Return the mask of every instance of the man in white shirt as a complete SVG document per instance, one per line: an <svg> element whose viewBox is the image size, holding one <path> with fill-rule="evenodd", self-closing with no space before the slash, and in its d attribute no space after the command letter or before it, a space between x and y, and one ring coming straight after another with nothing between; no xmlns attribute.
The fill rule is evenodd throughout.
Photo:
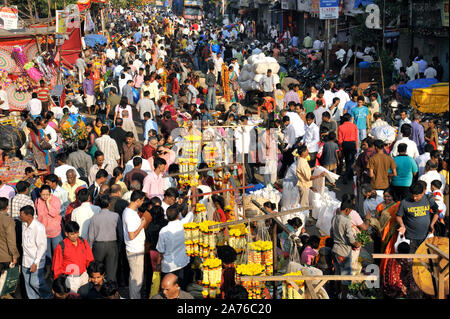
<svg viewBox="0 0 450 319"><path fill-rule="evenodd" d="M311 112L306 114L306 119L305 134L303 138L303 143L307 146L310 159L309 163L310 167L315 167L317 153L319 149L318 144L320 140L320 131L319 127L314 122L315 118L314 113Z"/></svg>
<svg viewBox="0 0 450 319"><path fill-rule="evenodd" d="M287 112L284 114L290 118L290 124L294 127L295 131L295 136L296 138L303 137L305 134L305 124L304 122L297 112ZM283 114L285 112L282 112L282 116Z"/></svg>
<svg viewBox="0 0 450 319"><path fill-rule="evenodd" d="M212 51L212 49L211 48L211 52L214 65L214 74L218 80L219 78L220 80L221 69L222 71L222 65L224 62L223 57L222 59L221 54L219 51L217 54Z"/></svg>
<svg viewBox="0 0 450 319"><path fill-rule="evenodd" d="M322 41L318 39L316 39L313 43L313 50L317 51L321 51L322 50L324 45Z"/></svg>
<svg viewBox="0 0 450 319"><path fill-rule="evenodd" d="M58 165L59 166L54 169L54 173L61 181L61 183L65 183L67 180L67 176L66 174L68 170L73 169L76 171L77 178L81 178L76 168L70 165L66 164L67 157L66 153L59 153L61 154L57 154L56 159Z"/></svg>
<svg viewBox="0 0 450 319"><path fill-rule="evenodd" d="M243 126L238 126L235 130L234 134L236 146L236 156L237 162L241 163L245 160L246 171L248 179L247 179L250 183L254 182L254 166L249 163L250 156L249 155L251 142L255 143L256 137L252 132L254 127L250 124L247 116L241 116L240 121Z"/></svg>
<svg viewBox="0 0 450 319"><path fill-rule="evenodd" d="M443 195L446 182L446 180L444 176L437 171L438 167L438 163L432 160L430 160L426 163L425 170L425 174L419 177L419 181L423 181L427 183L426 192L427 194L431 192L431 184L434 180L438 180L441 181L442 185L440 189L440 190Z"/></svg>
<svg viewBox="0 0 450 319"><path fill-rule="evenodd" d="M437 73L436 69L431 66L429 66L424 72L425 78L436 78L437 74Z"/></svg>
<svg viewBox="0 0 450 319"><path fill-rule="evenodd" d="M406 110L402 110L400 114L401 118L399 122L398 131L399 133L398 137L401 138L401 128L403 124L411 124L411 120L408 117L407 111Z"/></svg>
<svg viewBox="0 0 450 319"><path fill-rule="evenodd" d="M23 248L22 265L22 272L24 276L25 288L29 299L48 299L52 297L52 294L44 278L45 268L45 259L47 247L47 239L45 226L38 221L34 216L35 211L33 207L28 205L20 209L20 213L19 217L22 222L22 244Z"/></svg>
<svg viewBox="0 0 450 319"><path fill-rule="evenodd" d="M332 105L333 101L333 99L335 96L335 94L331 92L331 89L330 84L326 83L324 87L324 93L323 97L325 101L325 107L328 108Z"/></svg>
<svg viewBox="0 0 450 319"><path fill-rule="evenodd" d="M411 125L409 124L404 124L401 129L402 137L396 141L391 152L391 156L394 157L399 155L398 150L398 145L402 143L407 144L407 155L415 159L419 156L419 152L416 143L412 140L410 138L412 130L411 129Z"/></svg>
<svg viewBox="0 0 450 319"><path fill-rule="evenodd" d="M185 291L188 283L187 272L190 266L190 260L186 253L185 236L184 237L183 225L193 221L193 212L187 212L187 205L184 209L185 215L181 220L178 205L172 205L167 210L168 225L161 229L156 249L160 254L161 275L163 278L165 274L172 273L178 276L180 288Z"/></svg>
<svg viewBox="0 0 450 319"><path fill-rule="evenodd" d="M112 44L109 44L109 46L106 50L106 57L111 60L115 60L116 56L116 53L112 46Z"/></svg>
<svg viewBox="0 0 450 319"><path fill-rule="evenodd" d="M429 144L426 144L424 148L424 153L420 155L415 159L419 170L418 173L419 178L421 176L425 173L425 167L427 162L431 159L431 155L430 154L434 149L433 145Z"/></svg>
<svg viewBox="0 0 450 319"><path fill-rule="evenodd" d="M345 86L341 83L337 84L338 90L335 94L334 92L335 97L339 98L338 111L339 109L339 116L342 116L344 111L345 104L350 101L350 98L347 92L345 92Z"/></svg>
<svg viewBox="0 0 450 319"><path fill-rule="evenodd" d="M90 203L90 197L88 189L83 188L78 193L78 197L82 205L74 209L71 215L71 221L77 222L80 228L79 232L81 237L87 240L88 236L90 222L92 218L95 214L99 213L101 209L97 206Z"/></svg>
<svg viewBox="0 0 450 319"><path fill-rule="evenodd" d="M295 129L291 123L290 124L290 119L288 116L284 116L283 119L283 125L285 126L284 135L284 142L286 145L285 149L288 150L293 147L297 139L295 135Z"/></svg>
<svg viewBox="0 0 450 319"><path fill-rule="evenodd" d="M144 276L144 262L145 236L144 227L146 224L145 217L139 218L138 209L143 203L146 196L142 191L136 190L131 194L129 206L124 211L122 217L124 238L126 249L126 253L130 270L129 283L130 299L141 299L141 292L140 294Z"/></svg>
<svg viewBox="0 0 450 319"><path fill-rule="evenodd" d="M118 164L121 158L116 141L109 136L109 127L105 125L101 127L101 134L103 135L95 140L95 144L99 150L104 154L104 163L109 165L111 170L118 166Z"/></svg>
<svg viewBox="0 0 450 319"><path fill-rule="evenodd" d="M363 213L365 217L367 215L366 214L370 212L373 218L374 217L376 216L376 207L381 203L385 200L384 199L381 190L380 192L373 189L372 185L368 184L365 184L361 185L361 192L365 199L363 205Z"/></svg>
<svg viewBox="0 0 450 319"><path fill-rule="evenodd" d="M30 114L33 120L34 119L40 116L41 116L42 108L42 102L38 99L38 95L36 92L32 92L32 97L27 104L26 109Z"/></svg>
<svg viewBox="0 0 450 319"><path fill-rule="evenodd" d="M3 90L3 86L0 85L0 109L4 115L9 113L9 108L8 97L7 92Z"/></svg>
<svg viewBox="0 0 450 319"><path fill-rule="evenodd" d="M160 98L159 89L158 84L159 86L160 77L161 76L157 75L153 78L153 81L151 81L149 91L150 93L149 98L151 99L156 103L158 102Z"/></svg>

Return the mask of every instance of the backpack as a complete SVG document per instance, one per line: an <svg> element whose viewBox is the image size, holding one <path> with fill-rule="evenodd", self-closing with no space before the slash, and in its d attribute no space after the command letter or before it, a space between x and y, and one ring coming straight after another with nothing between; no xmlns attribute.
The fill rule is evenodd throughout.
<svg viewBox="0 0 450 319"><path fill-rule="evenodd" d="M64 243L64 239L60 241L59 244L61 247L62 251L62 255L64 255L65 244ZM84 239L81 236L78 238L82 241L85 248L86 249L87 249L86 244L86 240Z"/></svg>

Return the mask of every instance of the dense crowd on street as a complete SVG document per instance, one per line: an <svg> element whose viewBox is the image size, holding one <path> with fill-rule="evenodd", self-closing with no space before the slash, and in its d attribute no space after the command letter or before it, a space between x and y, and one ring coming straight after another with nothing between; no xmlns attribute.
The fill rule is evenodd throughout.
<svg viewBox="0 0 450 319"><path fill-rule="evenodd" d="M391 143L376 138L375 128L394 125L385 118L380 90L374 86L367 93L356 84L344 85L343 81L330 80L320 87L292 83L286 88L276 81L270 69L260 78L258 99L250 104L237 80L249 57L262 52L278 60L300 49L309 50L307 67L324 72L324 46L336 44L336 37L328 44L321 38L313 39L308 33L303 40L287 31L280 34L275 26L269 26L258 35L251 21L239 20L229 26L215 25L206 20L191 21L147 7L140 10L114 9L109 13L108 42L105 46L84 47L69 75L64 78L66 102L55 104L44 81L33 95L23 116L27 141L18 154L2 152L1 163L32 156L34 167L25 170L23 179L12 187L0 176L0 273L19 263L22 275L19 287L23 299L64 299L131 298L182 299L201 298L201 278L186 250L183 225L193 221L196 201L212 206L212 219L221 222L246 217L242 203L233 207L225 205L224 192L192 199L193 192L210 193L219 189L212 171L200 171L197 186L180 183L181 165L179 143L191 135L227 143L229 152L216 165L231 164L230 172L240 181L245 179L248 184L271 185L283 194L280 202L263 204L273 213L311 205L316 182L321 181L331 190L346 189L332 220L329 235L323 247L320 236L309 232L305 220L296 215L287 217L285 225L292 233L278 230L277 257L288 261L293 249L299 249L300 263L318 268L325 274L354 275L361 247L358 234L369 231L375 253L414 253L428 236L448 236L448 147L440 137L449 133L434 120L424 123L421 113L404 111L396 128L398 137ZM421 298L421 292L412 278L412 259L374 260L379 265L383 295L390 298ZM355 54L358 61L370 61L376 55L370 43L361 49L349 41L345 47L336 51L330 68L343 79L354 75L348 73ZM247 298L247 290L234 282L236 252L228 245L218 254L224 265L222 299ZM397 57L395 76L406 81L420 77L443 77L439 61L428 64L418 52L406 69ZM60 147L66 124L78 116L86 119L84 136L68 149ZM350 280L325 285L329 298L347 298ZM152 296L154 272L161 272L160 290ZM209 167L203 152L198 155L198 169ZM330 174L340 174L338 184L325 181ZM267 221L265 225L270 235L274 222ZM81 105L74 97L80 92Z"/></svg>

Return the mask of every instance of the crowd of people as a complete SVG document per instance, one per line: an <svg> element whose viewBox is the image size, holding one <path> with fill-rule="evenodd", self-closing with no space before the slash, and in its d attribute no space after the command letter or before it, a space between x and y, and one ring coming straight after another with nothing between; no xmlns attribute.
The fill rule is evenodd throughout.
<svg viewBox="0 0 450 319"><path fill-rule="evenodd" d="M249 56L264 51L277 59L284 47L302 47L322 52L323 44L312 40L308 33L303 42L284 33L275 44L261 45L249 24L240 22L233 28L213 26L204 21L188 22L178 17L146 8L141 11L111 10L110 42L104 47L86 47L79 56L71 75L65 78L67 99L62 106L53 105L44 81L32 98L25 113L27 140L21 155L33 158L34 168L27 168L23 179L13 187L0 180L0 272L19 263L22 268L24 290L28 299L67 298L123 298L121 288L128 287L128 298L189 299L196 295L191 285L200 279L193 267L193 261L186 253L183 226L194 218L190 195L196 190L206 193L219 189L211 172L201 171L197 187L180 183L181 168L179 143L187 135L212 136L221 142L228 140L229 154L224 154L223 164L236 164L231 170L240 181L244 173L247 183L270 185L282 190L282 202L263 205L273 212L311 205L310 192L317 192L312 181L325 178L328 172L338 173L347 192L340 197L341 205L332 219L330 233L324 247L319 247L320 237L306 231L305 222L298 217L290 217L286 226L292 233L278 232L278 255L287 258L298 244L301 263L319 268L325 274L355 274L355 266L361 246L356 234L369 230L374 242L374 252L414 252L428 236L448 236L448 216L444 199L448 202L448 152L439 151L438 129L432 120L425 132L420 113L402 113L397 140L390 144L374 138L371 129L388 124L382 117L381 98L375 87L367 97L355 84L349 90L340 82L326 83L323 89L311 88L300 90L300 84L291 84L286 92L274 79L270 69L260 82L261 97L256 106L244 104L245 93L238 85L239 72ZM411 276L412 260L392 260L380 263L383 291L387 297L415 297L419 292ZM246 289L234 283L236 252L228 245L217 252L224 265L223 298L247 298ZM238 219L244 216L243 206L225 206L223 193L199 198L206 204L211 196L214 213L212 219L222 222L229 220L231 210ZM63 148L62 135L67 121L84 113L86 131L72 148ZM342 281L337 287L326 285L330 297L347 298L350 282ZM161 272L160 290L151 295L155 272ZM71 99L76 91L82 92L84 106ZM205 155L199 154L198 169L207 167ZM21 154L2 153L4 163ZM344 66L344 57L339 52L337 66ZM397 250L394 246L399 237L404 237ZM269 28L274 38L279 38L276 29ZM319 165L325 170L319 174L313 172ZM220 52L212 51L213 44L219 44ZM229 91L230 100L219 99ZM354 184L356 196L350 189L346 184ZM337 190L336 184L329 184L330 190Z"/></svg>

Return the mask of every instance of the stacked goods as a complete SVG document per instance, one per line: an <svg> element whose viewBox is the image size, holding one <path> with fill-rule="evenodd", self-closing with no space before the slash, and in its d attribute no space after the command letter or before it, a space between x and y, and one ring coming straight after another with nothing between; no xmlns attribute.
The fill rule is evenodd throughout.
<svg viewBox="0 0 450 319"><path fill-rule="evenodd" d="M280 83L280 80L278 74L280 67L276 59L272 57L266 57L263 52L259 54L250 56L247 60L248 64L244 65L238 79L238 82L241 88L246 91L256 90L260 90L260 81L263 76L267 74L267 70L272 70L272 74L274 78L274 85Z"/></svg>
<svg viewBox="0 0 450 319"><path fill-rule="evenodd" d="M304 288L304 280L298 280L294 281L297 285L303 292L303 294L301 294L288 282L284 281L282 287L282 291L283 291L282 295L282 299L305 299ZM288 273L283 276L301 276L302 272L301 271L297 271L297 272Z"/></svg>
<svg viewBox="0 0 450 319"><path fill-rule="evenodd" d="M241 281L241 276L260 276L265 274L265 268L263 265L254 263L247 263L249 264L236 265L236 275L235 280L236 284L240 284L247 290L249 299L264 299L263 291L265 287L264 282L256 281Z"/></svg>
<svg viewBox="0 0 450 319"><path fill-rule="evenodd" d="M247 247L247 242L246 237L248 233L248 231L244 224L239 224L237 225L231 226L230 225L228 235L229 233L228 244L228 245L232 247L236 252L238 256L237 260L240 260L240 255L242 255L245 251L246 245Z"/></svg>
<svg viewBox="0 0 450 319"><path fill-rule="evenodd" d="M0 167L0 176L5 183L9 183L14 185L16 183L22 179L25 175L25 168L29 167L33 167L33 166L30 162L23 160L9 160L4 163L3 162L3 167Z"/></svg>
<svg viewBox="0 0 450 319"><path fill-rule="evenodd" d="M200 223L188 223L184 224L185 240L186 248L186 252L188 256L196 257L197 256L203 259L215 257L217 244L223 244L224 240L224 230L220 228L213 229L209 229L209 226L213 225L218 224L218 222L206 220Z"/></svg>
<svg viewBox="0 0 450 319"><path fill-rule="evenodd" d="M263 265L265 268L265 273L268 275L272 275L273 271L273 245L272 241L258 241L249 243L248 248L249 248L248 257L248 261L251 263L255 263Z"/></svg>
<svg viewBox="0 0 450 319"><path fill-rule="evenodd" d="M220 288L222 276L222 260L215 258L207 258L201 266L203 271L203 278L202 282L203 288L202 294L204 298L216 298L216 296L220 294Z"/></svg>

